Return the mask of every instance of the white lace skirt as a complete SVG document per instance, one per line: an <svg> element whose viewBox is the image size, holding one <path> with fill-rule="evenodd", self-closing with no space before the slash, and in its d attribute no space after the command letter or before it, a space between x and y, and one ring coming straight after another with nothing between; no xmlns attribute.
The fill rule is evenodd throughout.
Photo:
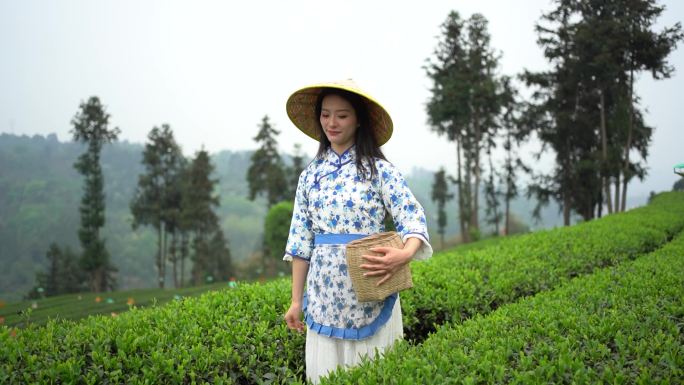
<svg viewBox="0 0 684 385"><path fill-rule="evenodd" d="M390 319L372 337L361 340L346 340L327 337L307 329L305 354L306 374L308 380L315 384L319 383L320 379L339 366L351 367L359 364L363 356L375 357L376 351L381 354L396 341L403 338L403 324L399 298L397 298Z"/></svg>

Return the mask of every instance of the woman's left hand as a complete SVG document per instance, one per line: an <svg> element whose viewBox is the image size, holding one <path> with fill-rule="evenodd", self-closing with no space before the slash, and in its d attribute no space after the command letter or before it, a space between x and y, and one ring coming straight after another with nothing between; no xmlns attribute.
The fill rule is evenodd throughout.
<svg viewBox="0 0 684 385"><path fill-rule="evenodd" d="M377 284L378 286L385 282L403 266L411 261L413 254L408 250L382 246L384 247L379 247L371 248L370 251L382 254L382 256L363 255L362 258L369 262L360 265L360 267L371 271L364 273L364 276L383 276Z"/></svg>

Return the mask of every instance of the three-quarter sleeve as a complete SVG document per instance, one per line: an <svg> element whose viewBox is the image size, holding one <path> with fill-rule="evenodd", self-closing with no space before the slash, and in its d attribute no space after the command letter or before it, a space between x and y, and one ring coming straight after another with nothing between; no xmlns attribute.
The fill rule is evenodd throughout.
<svg viewBox="0 0 684 385"><path fill-rule="evenodd" d="M292 218L285 253L283 260L292 262L292 258L299 258L307 262L310 260L313 247L314 235L312 229L312 222L308 214L308 204L306 182L307 169L300 174L296 191Z"/></svg>
<svg viewBox="0 0 684 385"><path fill-rule="evenodd" d="M423 207L417 200L409 188L402 174L391 163L383 161L377 161L376 164L378 168L382 198L385 206L389 211L394 222L397 232L401 235L403 243L409 238L419 238L423 243L414 256L413 259L427 259L433 254L433 250L429 242L425 213Z"/></svg>

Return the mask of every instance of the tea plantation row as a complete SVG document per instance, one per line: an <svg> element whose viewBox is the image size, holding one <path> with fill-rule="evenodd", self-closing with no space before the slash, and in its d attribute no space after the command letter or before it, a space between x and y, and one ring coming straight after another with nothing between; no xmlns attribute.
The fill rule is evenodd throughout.
<svg viewBox="0 0 684 385"><path fill-rule="evenodd" d="M460 325L444 325L419 346L412 346L404 342L397 344L380 360L366 361L356 368L345 372L340 370L323 380L322 384L411 384L428 383L451 384L488 384L503 383L526 384L577 383L651 383L684 384L684 232L671 243L653 253L616 267L607 268L590 275L576 279L557 289L507 305L488 315L476 317Z"/></svg>
<svg viewBox="0 0 684 385"><path fill-rule="evenodd" d="M293 381L303 377L304 336L286 330L282 315L289 304L290 286L288 280L278 280L262 285L243 285L236 289L209 293L199 298L187 298L162 307L126 312L115 318L92 317L80 322L50 322L44 327L31 326L20 330L0 327L0 383L55 383L59 382L98 383L185 383L208 381L215 383L260 383ZM413 264L415 288L402 294L404 320L409 338L421 340L439 324L458 322L478 314L486 314L500 306L557 286L570 278L631 259L662 246L684 227L684 193L669 193L657 197L651 205L569 228L562 228L504 240L491 247L466 253L440 253L427 262Z"/></svg>
<svg viewBox="0 0 684 385"><path fill-rule="evenodd" d="M589 273L596 268L610 266L656 249L667 242L684 227L684 193L666 193L658 196L651 205L575 226L539 232L505 240L492 247L454 257L448 252L437 255L425 266L415 263L416 287L402 296L402 307L405 313L404 324L407 338L419 340L434 330L434 326L449 322L457 322L468 318L475 314L483 314L491 311L503 304L514 302L519 298L552 288L564 280L583 274Z"/></svg>

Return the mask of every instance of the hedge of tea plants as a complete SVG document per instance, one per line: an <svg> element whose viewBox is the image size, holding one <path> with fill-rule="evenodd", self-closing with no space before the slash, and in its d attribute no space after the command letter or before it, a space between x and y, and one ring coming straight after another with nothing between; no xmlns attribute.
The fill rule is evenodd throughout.
<svg viewBox="0 0 684 385"><path fill-rule="evenodd" d="M438 325L448 322L458 322L473 315L490 312L499 306L553 287L561 281L590 272L596 268L613 265L653 250L667 242L684 227L684 193L667 193L657 196L651 205L575 226L544 231L505 240L491 247L461 255L448 252L438 254L425 266L413 263L416 287L402 295L402 307L404 311L404 325L407 338L421 340Z"/></svg>
<svg viewBox="0 0 684 385"><path fill-rule="evenodd" d="M683 384L684 378L684 233L671 243L653 253L616 267L602 269L593 274L578 278L556 289L507 305L488 315L478 316L459 325L445 325L417 347L403 342L389 350L382 360L368 361L349 371L337 371L321 382L325 384L406 384L429 383L452 384L489 384L502 383L525 384L575 383L644 384Z"/></svg>
<svg viewBox="0 0 684 385"><path fill-rule="evenodd" d="M29 326L21 329L0 327L0 383L187 383L200 382L223 383L255 383L286 382L303 378L304 369L304 336L287 330L281 316L289 306L290 286L288 280L277 280L266 284L240 285L235 289L209 293L199 298L186 298L161 307L133 310L114 317L92 317L77 323L66 321L51 321L44 327ZM465 252L454 251L436 255L432 260L413 264L415 288L402 294L402 304L409 337L421 340L439 324L459 322L479 314L486 314L500 306L557 286L570 278L630 259L662 246L684 227L684 193L670 193L659 196L648 206L576 226L537 233L505 240L487 248Z"/></svg>

